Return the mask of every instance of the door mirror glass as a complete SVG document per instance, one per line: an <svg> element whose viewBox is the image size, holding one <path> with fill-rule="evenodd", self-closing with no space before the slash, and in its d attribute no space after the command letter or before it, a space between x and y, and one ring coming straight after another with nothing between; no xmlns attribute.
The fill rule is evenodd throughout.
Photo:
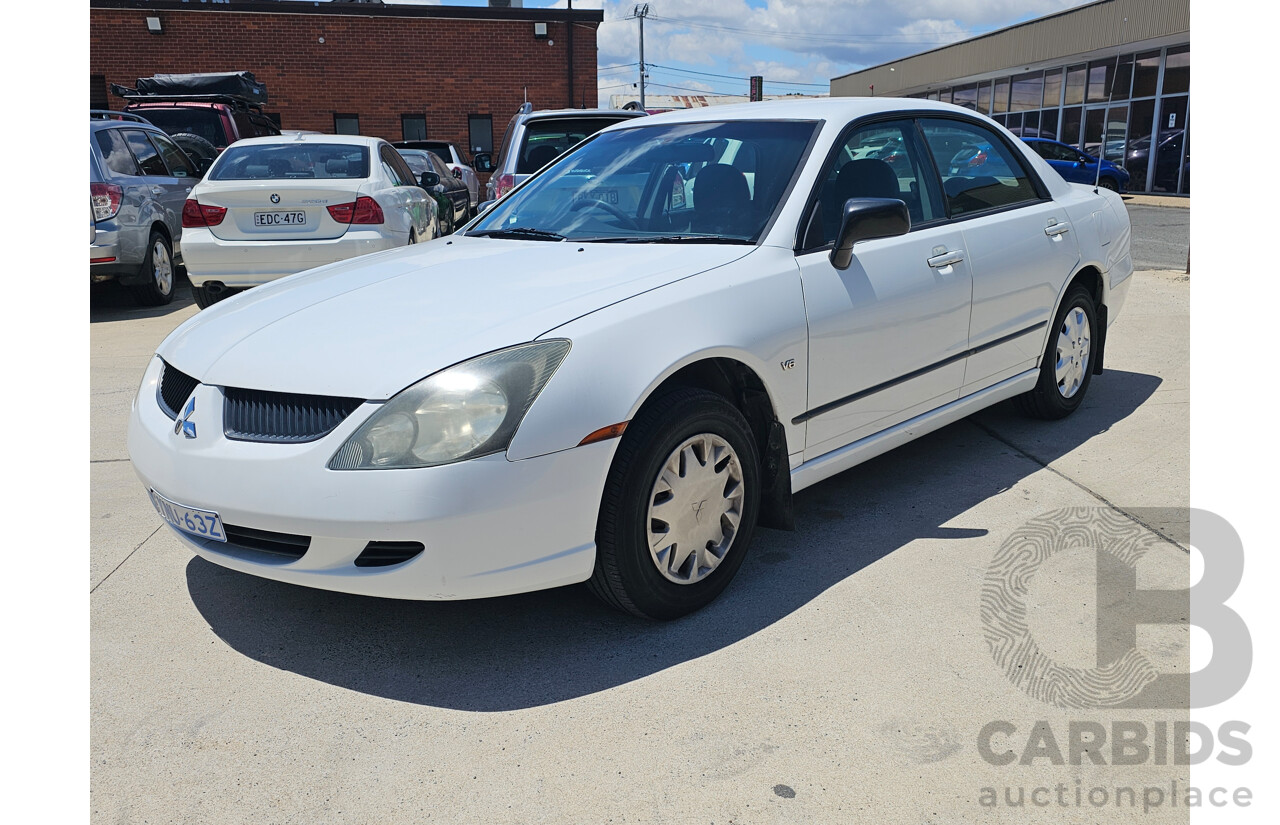
<svg viewBox="0 0 1280 825"><path fill-rule="evenodd" d="M427 189L437 186L440 182L440 178L438 174L432 171L425 171L420 178L420 184L422 188Z"/></svg>
<svg viewBox="0 0 1280 825"><path fill-rule="evenodd" d="M900 199L882 198L852 198L845 201L842 218L835 245L830 255L831 265L840 270L847 269L851 265L854 244L860 241L903 235L910 230L910 216L906 203Z"/></svg>
<svg viewBox="0 0 1280 825"><path fill-rule="evenodd" d="M491 153L481 152L474 155L472 161L472 165L477 172L484 173L488 173L492 172L494 168Z"/></svg>

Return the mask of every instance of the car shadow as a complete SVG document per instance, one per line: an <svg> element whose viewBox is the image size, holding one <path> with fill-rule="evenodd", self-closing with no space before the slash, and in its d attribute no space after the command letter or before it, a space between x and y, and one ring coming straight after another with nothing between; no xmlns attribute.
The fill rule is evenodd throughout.
<svg viewBox="0 0 1280 825"><path fill-rule="evenodd" d="M796 531L759 530L737 579L717 601L697 613L672 622L655 623L622 615L600 604L581 585L510 597L460 602L418 602L376 599L309 589L234 572L196 557L185 568L192 602L215 633L236 651L267 665L355 691L406 702L469 711L501 711L548 705L624 684L725 648L780 620L869 565L919 538L970 539L987 536L986 529L946 527L953 519L1040 469L1041 464L1075 449L1135 411L1162 383L1156 376L1110 371L1095 378L1087 402L1074 416L1060 422L1029 422L1022 436L1035 435L1035 453L1025 452L1000 434L1001 427L1024 424L1003 406L950 426L799 493L795 498ZM1057 501L1035 502L1027 517L1055 508Z"/></svg>
<svg viewBox="0 0 1280 825"><path fill-rule="evenodd" d="M174 298L169 304L153 307L140 305L129 290L115 281L107 281L90 285L90 323L107 322L142 318L161 317L174 313L194 304L190 285L185 277L180 277L175 286Z"/></svg>

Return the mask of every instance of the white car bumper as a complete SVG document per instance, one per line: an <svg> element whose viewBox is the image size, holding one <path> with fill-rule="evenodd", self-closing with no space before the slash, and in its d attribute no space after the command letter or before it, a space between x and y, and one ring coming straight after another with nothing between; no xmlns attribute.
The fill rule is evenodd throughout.
<svg viewBox="0 0 1280 825"><path fill-rule="evenodd" d="M309 537L311 546L294 562L231 543L214 542L174 531L197 555L228 568L299 585L372 596L426 600L475 598L512 594L580 582L591 576L595 554L594 536L601 492L617 441L608 441L517 462L495 455L439 467L405 470L335 471L325 468L330 458L376 407L366 403L323 439L303 444L255 443L231 440L222 435L222 389L201 384L195 391L197 438L180 435L154 397L162 364L157 357L148 370L130 416L127 447L137 473L147 487L178 505L217 512L224 525ZM390 567L357 567L354 562L370 541L420 542L426 549L410 560Z"/></svg>
<svg viewBox="0 0 1280 825"><path fill-rule="evenodd" d="M305 270L371 253L404 246L409 236L397 237L385 229L349 230L340 238L325 240L252 241L218 239L208 228L186 228L183 235L183 257L192 286L201 286L208 281L218 281L230 287L248 287L262 284Z"/></svg>

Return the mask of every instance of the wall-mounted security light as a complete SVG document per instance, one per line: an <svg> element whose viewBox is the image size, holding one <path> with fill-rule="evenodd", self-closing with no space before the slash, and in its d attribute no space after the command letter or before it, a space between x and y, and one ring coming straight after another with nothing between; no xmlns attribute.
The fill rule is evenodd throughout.
<svg viewBox="0 0 1280 825"><path fill-rule="evenodd" d="M163 32L161 21L159 17L146 17L146 23L147 29L151 34L158 35Z"/></svg>
<svg viewBox="0 0 1280 825"><path fill-rule="evenodd" d="M534 36L538 39L544 39L548 37L547 22L534 22Z"/></svg>

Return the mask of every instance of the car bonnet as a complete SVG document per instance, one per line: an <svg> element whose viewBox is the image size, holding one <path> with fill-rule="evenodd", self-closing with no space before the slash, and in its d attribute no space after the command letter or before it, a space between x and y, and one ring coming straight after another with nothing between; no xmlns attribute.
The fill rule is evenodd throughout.
<svg viewBox="0 0 1280 825"><path fill-rule="evenodd" d="M756 247L723 245L589 244L455 237L324 266L260 286L206 309L177 328L160 346L157 353L169 364L206 384L292 393L384 400L431 373L480 354L528 341L573 319L641 293L731 262L751 253Z"/></svg>

